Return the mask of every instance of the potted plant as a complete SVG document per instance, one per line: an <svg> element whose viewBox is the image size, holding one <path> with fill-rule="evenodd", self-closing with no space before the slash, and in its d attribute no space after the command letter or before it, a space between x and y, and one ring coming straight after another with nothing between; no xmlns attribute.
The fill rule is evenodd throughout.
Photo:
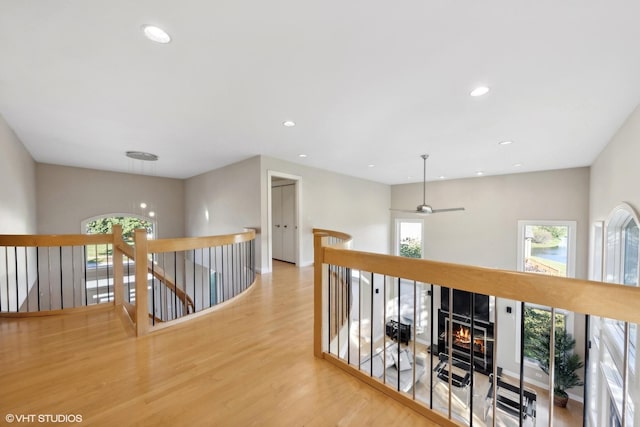
<svg viewBox="0 0 640 427"><path fill-rule="evenodd" d="M579 355L572 352L575 346L575 339L564 329L560 329L555 331L555 346L554 387L554 405L562 407L566 407L568 396L566 390L584 384L580 378L576 371L584 366ZM531 348L532 355L542 369L548 376L549 372L550 350L550 333L546 332L534 338Z"/></svg>

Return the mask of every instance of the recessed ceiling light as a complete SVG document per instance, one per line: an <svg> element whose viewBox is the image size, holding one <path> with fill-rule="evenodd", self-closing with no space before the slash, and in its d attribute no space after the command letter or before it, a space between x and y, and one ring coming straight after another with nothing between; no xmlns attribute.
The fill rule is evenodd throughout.
<svg viewBox="0 0 640 427"><path fill-rule="evenodd" d="M503 141L502 141L497 144L501 145L509 145L513 143L513 141L507 140Z"/></svg>
<svg viewBox="0 0 640 427"><path fill-rule="evenodd" d="M154 211L150 211L149 214L150 217L155 217L155 213Z"/></svg>
<svg viewBox="0 0 640 427"><path fill-rule="evenodd" d="M371 168L375 167L375 165L373 164L369 164L368 167Z"/></svg>
<svg viewBox="0 0 640 427"><path fill-rule="evenodd" d="M165 44L169 43L171 40L171 38L166 31L156 26L150 25L142 25L142 29L145 35L148 39L158 43Z"/></svg>
<svg viewBox="0 0 640 427"><path fill-rule="evenodd" d="M146 209L147 205L145 202L141 202L143 203L140 203L140 208L145 209Z"/></svg>
<svg viewBox="0 0 640 427"><path fill-rule="evenodd" d="M482 171L478 171L477 170L476 175L480 176L484 175L484 172Z"/></svg>
<svg viewBox="0 0 640 427"><path fill-rule="evenodd" d="M137 151L126 151L126 156L133 159L145 161L156 161L158 160L158 156L154 154L145 152Z"/></svg>
<svg viewBox="0 0 640 427"><path fill-rule="evenodd" d="M485 86L481 86L477 87L471 91L470 96L475 97L481 96L484 95L489 92L489 88Z"/></svg>
<svg viewBox="0 0 640 427"><path fill-rule="evenodd" d="M294 127L296 125L295 122L291 121L292 120L287 120L287 121L282 122L283 126L288 127Z"/></svg>
<svg viewBox="0 0 640 427"><path fill-rule="evenodd" d="M308 156L305 154L299 154L299 157L301 158L305 158Z"/></svg>
<svg viewBox="0 0 640 427"><path fill-rule="evenodd" d="M520 163L517 163L513 164L513 167L520 167L523 165Z"/></svg>
<svg viewBox="0 0 640 427"><path fill-rule="evenodd" d="M438 178L442 180L446 178L444 177L446 176L442 175Z"/></svg>

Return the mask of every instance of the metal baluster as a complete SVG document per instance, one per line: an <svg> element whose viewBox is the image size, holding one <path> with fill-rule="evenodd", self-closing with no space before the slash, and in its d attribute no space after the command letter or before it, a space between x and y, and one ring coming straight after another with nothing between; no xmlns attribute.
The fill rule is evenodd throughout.
<svg viewBox="0 0 640 427"><path fill-rule="evenodd" d="M87 279L87 265L88 261L87 256L87 247L85 244L83 247L83 259L84 283L85 305L86 307L88 304L88 298ZM38 272L39 270L39 265L38 267Z"/></svg>
<svg viewBox="0 0 640 427"><path fill-rule="evenodd" d="M39 248L37 247L35 248L36 252L36 279L37 289L38 311L42 310L41 309L41 305L40 278L39 269L40 271L39 258Z"/></svg>
<svg viewBox="0 0 640 427"><path fill-rule="evenodd" d="M397 297L398 304L397 305L397 321L398 321L396 333L397 347L397 352L398 364L397 369L398 373L397 378L397 390L400 391L400 358L401 336L401 329L402 331L400 314L401 308L401 280L398 276L397 280L397 284L398 288Z"/></svg>
<svg viewBox="0 0 640 427"><path fill-rule="evenodd" d="M555 334L556 330L555 325L555 308L551 306L550 344L549 342L550 349L549 362L549 379L550 383L549 388L549 427L553 426L554 407L553 402L555 379ZM521 391L520 404L522 408L522 397L523 379L521 376L520 383ZM520 420L520 426L522 426L522 414ZM522 316L524 319L524 310ZM524 338L524 333L521 335ZM521 347L524 348L524 343Z"/></svg>
<svg viewBox="0 0 640 427"><path fill-rule="evenodd" d="M448 362L449 366L448 371L448 383L449 387L448 402L448 416L450 420L452 416L452 377L453 355L453 306L453 288L449 288L449 312L448 316L449 322L447 330L448 356Z"/></svg>
<svg viewBox="0 0 640 427"><path fill-rule="evenodd" d="M110 245L106 244L108 245L105 245L106 257L106 265L107 295L108 301L111 301L112 288L113 288L110 283L110 276L109 271L110 273L109 253L109 249Z"/></svg>
<svg viewBox="0 0 640 427"><path fill-rule="evenodd" d="M413 350L413 355L412 368L413 366L412 375L412 399L415 400L416 398L415 386L416 384L416 362L417 358L416 353L416 331L418 322L417 321L417 283L414 279L413 284L413 291L414 289L413 298L413 312L412 325L413 325L412 332Z"/></svg>
<svg viewBox="0 0 640 427"><path fill-rule="evenodd" d="M521 303L520 330L520 360L519 381L519 385L521 389L523 388L524 376L524 357L525 347L524 343L525 339L525 303L523 300ZM552 406L551 400L553 395L553 390L551 390L550 399L550 406ZM519 426L522 427L522 416L519 419ZM493 386L497 389L497 383ZM551 415L548 421L551 422ZM497 326L494 328L497 329ZM497 381L497 377L495 380ZM497 392L496 395L497 398Z"/></svg>
<svg viewBox="0 0 640 427"><path fill-rule="evenodd" d="M430 371L429 379L430 377L429 398L429 409L433 410L433 372L434 368L433 363L434 334L434 299L433 297L434 293L434 289L433 284L430 284L430 319L429 323L430 331L430 355L429 359L430 363Z"/></svg>
<svg viewBox="0 0 640 427"><path fill-rule="evenodd" d="M495 301L494 319L493 342L492 352L493 366L493 380L492 393L493 391L492 410L493 414L492 419L492 427L496 427L497 399L496 400L497 394L498 366L497 353L498 355L498 320L499 316L497 315L498 299L496 296ZM523 365L521 356L521 363L520 365L522 370Z"/></svg>
<svg viewBox="0 0 640 427"><path fill-rule="evenodd" d="M327 307L328 313L327 342L327 348L329 353L331 353L331 309L332 302L331 299L331 292L332 274L332 270L333 266L329 265L328 268L328 294Z"/></svg>
<svg viewBox="0 0 640 427"><path fill-rule="evenodd" d="M18 263L17 246L14 246L14 256L15 272L16 294L16 312L20 312L19 295L19 290Z"/></svg>
<svg viewBox="0 0 640 427"><path fill-rule="evenodd" d="M622 394L621 427L626 427L627 398L629 377L629 335L630 333L629 322L625 321L624 324L624 335L623 358L623 373L622 377L623 381Z"/></svg>
<svg viewBox="0 0 640 427"><path fill-rule="evenodd" d="M222 299L223 303L226 300L225 295L226 286L225 268L224 249L226 245L225 246L221 246L221 281Z"/></svg>
<svg viewBox="0 0 640 427"><path fill-rule="evenodd" d="M470 362L469 366L470 380L470 388L468 393L469 409L469 413L470 427L474 426L473 425L473 402L474 380L474 364L475 360L474 357L475 335L475 293L471 293L470 304Z"/></svg>

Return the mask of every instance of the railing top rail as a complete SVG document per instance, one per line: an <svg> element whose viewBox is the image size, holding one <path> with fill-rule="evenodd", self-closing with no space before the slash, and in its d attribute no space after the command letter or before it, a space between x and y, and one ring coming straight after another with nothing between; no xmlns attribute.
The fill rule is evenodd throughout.
<svg viewBox="0 0 640 427"><path fill-rule="evenodd" d="M640 323L640 310L631 308L640 307L640 287L623 286L585 280L566 278L464 265L409 258L328 247L322 247L322 262L380 274L444 286L514 300L554 307L585 314L589 314L637 323Z"/></svg>
<svg viewBox="0 0 640 427"><path fill-rule="evenodd" d="M0 235L0 246L33 247L64 246L77 246L99 244L108 244L113 242L113 234L73 234L51 235L10 235Z"/></svg>
<svg viewBox="0 0 640 427"><path fill-rule="evenodd" d="M353 240L352 236L346 233L332 230L315 228L312 231L314 235L325 235L329 237L333 237L341 239L347 241L351 241Z"/></svg>
<svg viewBox="0 0 640 427"><path fill-rule="evenodd" d="M149 240L147 243L149 252L156 253L180 251L219 246L249 241L255 238L255 230L250 230L245 232L225 235L200 237L181 238Z"/></svg>

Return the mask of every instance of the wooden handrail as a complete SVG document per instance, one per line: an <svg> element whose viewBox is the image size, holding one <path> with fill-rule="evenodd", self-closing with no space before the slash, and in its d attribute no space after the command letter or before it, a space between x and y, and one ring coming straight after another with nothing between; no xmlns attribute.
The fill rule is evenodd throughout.
<svg viewBox="0 0 640 427"><path fill-rule="evenodd" d="M255 231L252 230L241 233L217 236L197 237L184 238L166 239L149 240L147 244L150 253L176 252L196 249L210 247L227 245L249 241L255 239Z"/></svg>
<svg viewBox="0 0 640 427"><path fill-rule="evenodd" d="M640 287L632 287L585 280L502 270L394 256L328 247L322 247L320 259L324 263L428 283L509 299L559 308L581 313L594 315L636 323L640 323L640 311L634 308L640 306Z"/></svg>
<svg viewBox="0 0 640 427"><path fill-rule="evenodd" d="M500 298L563 309L574 312L636 323L640 323L640 292L640 288L592 281L471 266L357 251L344 248L342 244L327 246L327 236L336 234L319 230L314 239L315 282L314 287L314 354L326 360L409 407L442 425L459 425L455 421L429 409L414 398L400 392L359 369L332 352L330 343L324 351L322 347L323 333L331 342L332 331L323 328L327 326L325 316L332 311L330 307L323 306L323 299L327 299L328 266L362 271L387 277L408 279L412 281L493 296ZM553 388L552 380L549 388Z"/></svg>
<svg viewBox="0 0 640 427"><path fill-rule="evenodd" d="M0 246L13 246L36 247L59 246L78 246L100 244L113 244L113 239L112 234L79 234L57 235L11 235L4 234L0 236Z"/></svg>
<svg viewBox="0 0 640 427"><path fill-rule="evenodd" d="M136 230L136 247L127 244L122 238L122 226L114 224L111 234L30 235L0 235L0 246L20 248L59 247L102 245L110 245L113 251L110 263L99 266L113 269L113 299L104 305L123 307L136 326L137 334L142 335L149 331L148 317L162 322L154 313L148 314L148 277L149 273L176 296L184 308L185 314L195 313L196 305L193 298L183 289L156 263L149 259L149 253L181 252L205 248L222 247L255 240L256 231L248 229L244 232L219 236L148 240L146 230L142 229ZM129 304L125 299L124 272L125 267L124 256L136 262L135 278L136 284L136 305ZM60 314L64 312L78 311L78 309L64 307L64 309L47 311L11 313L1 312L0 316L24 317L49 314Z"/></svg>

